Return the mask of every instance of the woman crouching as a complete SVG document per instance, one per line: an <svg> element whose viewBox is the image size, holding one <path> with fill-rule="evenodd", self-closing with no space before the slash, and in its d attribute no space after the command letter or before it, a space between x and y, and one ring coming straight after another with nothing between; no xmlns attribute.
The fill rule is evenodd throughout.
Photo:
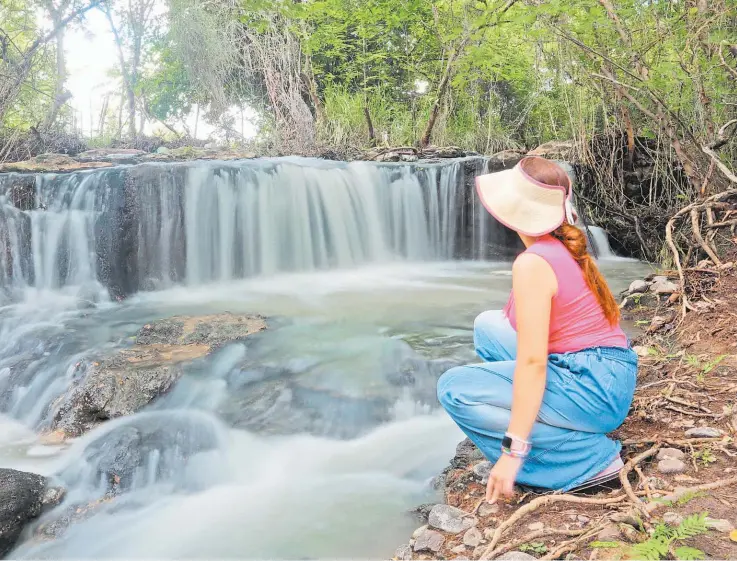
<svg viewBox="0 0 737 561"><path fill-rule="evenodd" d="M493 503L501 496L512 496L515 483L553 490L570 491L615 479L623 465L620 455L621 444L605 436L623 423L632 401L636 382L637 358L619 324L619 308L587 248L585 235L573 225L570 178L560 166L543 158L527 157L512 169L477 177L477 192L484 206L497 220L517 232L527 249L515 260L512 269L512 292L503 311L486 311L476 318L473 335L476 352L484 362L450 369L439 379L437 390L439 400L451 417L494 465L488 480L487 499Z"/></svg>

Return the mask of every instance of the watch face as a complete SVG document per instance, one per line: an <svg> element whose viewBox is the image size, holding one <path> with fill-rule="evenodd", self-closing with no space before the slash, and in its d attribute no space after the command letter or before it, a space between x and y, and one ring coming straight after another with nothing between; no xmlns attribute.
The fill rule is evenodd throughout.
<svg viewBox="0 0 737 561"><path fill-rule="evenodd" d="M502 446L506 448L511 448L512 444L512 441L511 437L507 436L505 436L502 441Z"/></svg>

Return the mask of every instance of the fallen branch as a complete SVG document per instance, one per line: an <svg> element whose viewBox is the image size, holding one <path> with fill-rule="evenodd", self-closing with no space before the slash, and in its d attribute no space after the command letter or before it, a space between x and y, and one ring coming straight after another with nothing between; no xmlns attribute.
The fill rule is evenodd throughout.
<svg viewBox="0 0 737 561"><path fill-rule="evenodd" d="M672 494L662 497L662 499L656 502L648 503L645 508L647 509L650 514L665 504L670 504L687 495L691 496L695 493L717 489L737 484L737 477L732 477L705 484L680 489Z"/></svg>
<svg viewBox="0 0 737 561"><path fill-rule="evenodd" d="M701 246L704 251L717 266L721 266L722 263L712 248L706 243L701 234L699 219L699 211L694 209L690 211L693 235L696 240Z"/></svg>
<svg viewBox="0 0 737 561"><path fill-rule="evenodd" d="M609 505L621 502L628 498L626 494L622 494L614 497L600 499L583 497L567 494L559 494L557 495L549 495L540 497L520 508L509 518L497 527L494 533L490 544L480 557L481 560L489 559L488 555L493 552L505 531L507 530L527 515L542 507L559 502L565 502L577 504Z"/></svg>

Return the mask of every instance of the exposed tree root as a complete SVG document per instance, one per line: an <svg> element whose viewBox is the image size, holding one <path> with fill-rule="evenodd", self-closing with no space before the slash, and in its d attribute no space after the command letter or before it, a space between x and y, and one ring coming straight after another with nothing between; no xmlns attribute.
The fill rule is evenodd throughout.
<svg viewBox="0 0 737 561"><path fill-rule="evenodd" d="M628 498L626 494L621 494L614 497L604 498L589 498L566 494L559 494L555 495L548 495L540 497L521 507L509 518L497 527L495 531L490 544L480 557L481 560L491 559L487 556L492 553L496 547L505 531L506 531L524 517L542 507L559 502L565 502L579 504L606 505L619 503Z"/></svg>
<svg viewBox="0 0 737 561"><path fill-rule="evenodd" d="M502 545L498 547L493 551L489 553L488 557L481 557L488 559L493 559L503 554L524 544L543 537L555 535L572 536L581 536L590 532L590 529L570 530L565 530L550 528L531 532L520 538Z"/></svg>
<svg viewBox="0 0 737 561"><path fill-rule="evenodd" d="M620 480L625 491L628 497L646 518L650 517L649 513L646 511L645 506L642 502L636 495L629 482L628 478L629 472L642 461L655 455L662 446L661 443L656 444L648 450L636 456L627 462L620 472Z"/></svg>
<svg viewBox="0 0 737 561"><path fill-rule="evenodd" d="M580 543L585 541L597 534L604 528L604 525L600 525L588 530L582 535L576 538L563 543L560 546L544 556L540 559L547 560L552 560L559 559L561 555L575 551Z"/></svg>

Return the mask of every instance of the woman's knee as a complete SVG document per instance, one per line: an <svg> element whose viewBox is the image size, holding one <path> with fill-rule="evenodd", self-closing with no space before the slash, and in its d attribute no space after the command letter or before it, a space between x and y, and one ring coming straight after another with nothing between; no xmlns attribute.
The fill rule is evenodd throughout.
<svg viewBox="0 0 737 561"><path fill-rule="evenodd" d="M474 332L480 332L487 333L492 332L504 325L505 317L502 310L488 310L477 315L474 321Z"/></svg>
<svg viewBox="0 0 737 561"><path fill-rule="evenodd" d="M456 366L448 370L439 377L436 388L438 401L447 410L450 408L456 407L459 403L458 397L460 388L463 386L462 381L466 376L468 366Z"/></svg>

